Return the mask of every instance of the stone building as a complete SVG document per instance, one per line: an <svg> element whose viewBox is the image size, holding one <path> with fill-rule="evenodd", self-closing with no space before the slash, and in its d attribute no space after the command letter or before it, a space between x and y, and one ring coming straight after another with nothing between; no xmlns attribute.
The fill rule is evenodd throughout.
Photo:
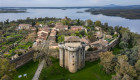
<svg viewBox="0 0 140 80"><path fill-rule="evenodd" d="M21 30L26 29L24 30L28 30L33 26L29 24L19 24L18 29Z"/></svg>
<svg viewBox="0 0 140 80"><path fill-rule="evenodd" d="M97 50L107 49L106 48L108 44L108 41L101 39L99 39L99 40L92 43L89 45L93 48L97 48Z"/></svg>
<svg viewBox="0 0 140 80"><path fill-rule="evenodd" d="M64 43L61 43L57 46L59 46L59 62L61 67L65 67L67 69L71 72L74 73L78 71L76 70L83 68L85 65L85 45L86 47L85 43L83 43L81 42L79 37L73 36L66 36L64 39Z"/></svg>
<svg viewBox="0 0 140 80"><path fill-rule="evenodd" d="M83 31L87 32L87 29L82 26L71 26L71 30L74 31Z"/></svg>
<svg viewBox="0 0 140 80"><path fill-rule="evenodd" d="M68 30L68 25L64 25L61 23L56 23L54 30L55 29L58 31L64 31Z"/></svg>

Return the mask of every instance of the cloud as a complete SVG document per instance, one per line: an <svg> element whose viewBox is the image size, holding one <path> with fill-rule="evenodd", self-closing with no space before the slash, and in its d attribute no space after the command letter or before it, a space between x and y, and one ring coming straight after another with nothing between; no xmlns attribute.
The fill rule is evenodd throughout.
<svg viewBox="0 0 140 80"><path fill-rule="evenodd" d="M55 7L59 6L57 7L66 6L99 6L111 4L124 5L140 5L140 0L0 0L0 6L3 7L23 7L21 6L25 7L29 7L38 6L42 7L40 6L45 7L53 7L51 6Z"/></svg>

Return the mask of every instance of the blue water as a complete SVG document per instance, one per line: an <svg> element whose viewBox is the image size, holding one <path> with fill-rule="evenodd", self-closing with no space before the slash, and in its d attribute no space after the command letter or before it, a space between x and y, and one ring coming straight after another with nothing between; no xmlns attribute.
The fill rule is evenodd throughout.
<svg viewBox="0 0 140 80"><path fill-rule="evenodd" d="M51 17L64 18L66 16L73 19L81 19L83 20L90 19L94 21L99 20L103 22L104 23L106 22L110 24L108 25L115 26L117 25L125 27L129 27L130 30L134 32L136 32L140 34L140 19L135 20L131 19L127 19L119 17L110 16L106 16L101 14L97 15L92 15L89 13L83 11L87 9L69 9L65 10L57 9L28 9L27 12L29 13L0 13L0 21L5 21L6 19L13 20L22 19L26 19L28 17L33 18L37 17L35 18L44 17ZM82 11L85 13L77 13L77 11Z"/></svg>

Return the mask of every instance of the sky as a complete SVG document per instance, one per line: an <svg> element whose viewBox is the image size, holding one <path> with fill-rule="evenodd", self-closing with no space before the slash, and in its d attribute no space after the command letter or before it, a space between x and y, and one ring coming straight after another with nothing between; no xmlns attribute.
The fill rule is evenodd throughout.
<svg viewBox="0 0 140 80"><path fill-rule="evenodd" d="M0 7L65 7L80 6L102 6L111 4L122 5L140 5L140 0L0 0Z"/></svg>

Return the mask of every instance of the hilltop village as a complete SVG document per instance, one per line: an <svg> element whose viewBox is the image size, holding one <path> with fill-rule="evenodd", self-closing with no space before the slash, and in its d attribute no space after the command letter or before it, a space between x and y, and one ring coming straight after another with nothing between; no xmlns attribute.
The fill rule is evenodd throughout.
<svg viewBox="0 0 140 80"><path fill-rule="evenodd" d="M57 23L52 23L51 26L39 24L40 25L36 28L34 27L30 24L19 24L16 28L17 31L22 30L27 30L36 31L36 33L34 32L27 35L30 36L34 36L34 38L31 37L30 40L33 39L32 42L32 46L28 47L29 53L30 51L31 50L37 48L37 47L42 48L43 45L46 44L47 39L49 42L49 48L50 50L54 50L59 49L59 51L54 53L52 53L49 55L57 58L59 58L60 64L60 66L64 67L65 65L65 68L69 69L70 72L77 72L77 70L85 66L85 61L94 61L99 59L99 54L100 52L104 52L111 49L112 48L118 43L119 35L117 32L115 32L111 35L112 34L108 34L104 31L102 29L99 25L94 28L94 32L90 35L88 35L88 31L89 32L86 27L82 26L73 26L65 25L61 22L55 22ZM11 56L11 60L14 60L20 57L21 56L26 54L27 50L22 49L18 49L20 50L17 50L18 54L13 54L15 55ZM29 59L28 58L21 63L27 63L25 62L31 60ZM17 63L17 67L21 67L19 66L23 64ZM6 55L11 54L7 52L3 54ZM70 54L72 56L73 54L73 58L70 58ZM66 16L66 18L62 20L66 20L68 19ZM73 50L69 49L71 48L76 48ZM24 57L28 57L28 54L27 56ZM69 61L74 60L71 62ZM62 48L63 45L63 50ZM72 52L71 54L69 53ZM72 68L73 70L70 69ZM70 65L71 63L71 67ZM68 52L69 51L71 52Z"/></svg>
<svg viewBox="0 0 140 80"><path fill-rule="evenodd" d="M33 60L35 61L39 61L40 63L39 64L34 71L34 73L30 79L35 80L36 80L40 79L39 75L43 75L45 76L43 73L44 68L42 67L45 65L50 66L54 64L53 61L54 59L59 60L59 67L60 67L67 70L71 73L75 73L81 70L84 70L86 65L87 65L86 62L90 62L92 63L101 60L101 63L105 68L106 62L103 64L104 59L108 58L107 62L110 62L110 64L115 63L110 61L115 60L117 61L113 54L119 54L119 53L123 48L127 46L127 44L120 41L121 40L119 39L123 37L122 32L126 30L127 30L127 28L117 27L114 28L110 26L109 27L107 23L102 24L100 21L93 22L90 20L82 21L84 20L75 19L77 20L72 20L66 17L63 19L47 18L49 19L53 19L46 22L41 21L29 23L30 19L27 19L27 22L23 20L19 20L18 24L14 22L9 23L8 20L6 24L11 24L13 27L8 28L3 30L5 30L6 31L1 31L1 37L0 42L1 46L0 51L0 58L7 58L10 64L14 64L16 69L18 69L24 66ZM111 72L110 68L108 67L104 69L109 69L109 72ZM128 36L123 38L125 39L129 37ZM19 75L21 74L18 74L18 78L20 78ZM109 51L113 51L113 53L111 52L107 52ZM17 76L13 77L17 79ZM136 61L132 63L133 65ZM42 19L40 18L40 20L44 20Z"/></svg>

